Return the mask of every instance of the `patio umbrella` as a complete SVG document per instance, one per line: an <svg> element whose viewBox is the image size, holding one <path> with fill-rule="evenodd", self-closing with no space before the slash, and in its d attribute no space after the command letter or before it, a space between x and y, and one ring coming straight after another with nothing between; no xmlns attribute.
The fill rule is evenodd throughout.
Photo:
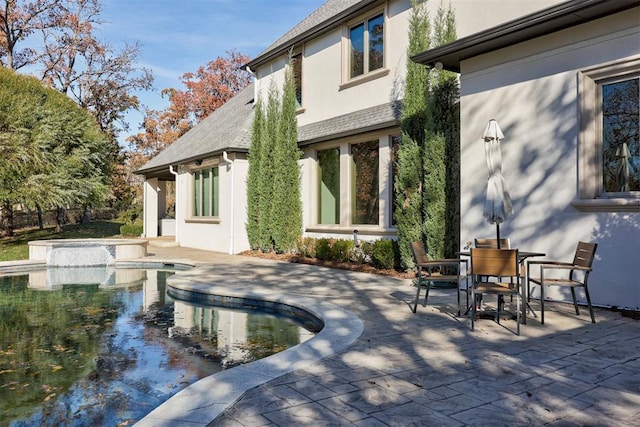
<svg viewBox="0 0 640 427"><path fill-rule="evenodd" d="M487 164L489 175L483 214L490 224L496 224L497 243L500 248L500 224L504 222L514 212L510 195L507 189L505 180L502 174L502 161L500 143L504 136L496 120L492 119L488 123L483 135L485 158Z"/></svg>
<svg viewBox="0 0 640 427"><path fill-rule="evenodd" d="M616 149L616 156L620 160L617 169L617 181L618 191L622 192L626 192L630 191L629 182L629 166L630 152L626 142L624 142Z"/></svg>

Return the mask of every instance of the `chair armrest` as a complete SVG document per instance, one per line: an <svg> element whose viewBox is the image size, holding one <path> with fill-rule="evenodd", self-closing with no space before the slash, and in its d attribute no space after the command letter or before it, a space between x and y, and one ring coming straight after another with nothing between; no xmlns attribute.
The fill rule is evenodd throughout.
<svg viewBox="0 0 640 427"><path fill-rule="evenodd" d="M437 260L430 260L426 262L418 263L415 265L419 267L436 266L449 266L458 265L462 262L466 264L467 264L467 260L459 259L441 259Z"/></svg>
<svg viewBox="0 0 640 427"><path fill-rule="evenodd" d="M590 267L585 267L579 266L572 264L568 263L570 264L541 264L540 266L541 270L549 270L553 269L558 270L571 270L586 271L590 271L593 269Z"/></svg>
<svg viewBox="0 0 640 427"><path fill-rule="evenodd" d="M574 265L568 262L555 261L551 260L539 260L535 261L531 260L533 261L528 261L528 265L543 265L541 264L548 265L567 266L571 266Z"/></svg>

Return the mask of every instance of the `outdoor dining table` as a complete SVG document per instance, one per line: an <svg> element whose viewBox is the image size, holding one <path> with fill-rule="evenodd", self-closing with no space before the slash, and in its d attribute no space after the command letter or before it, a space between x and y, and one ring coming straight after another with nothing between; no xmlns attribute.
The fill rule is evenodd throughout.
<svg viewBox="0 0 640 427"><path fill-rule="evenodd" d="M538 257L542 257L546 256L546 253L530 251L522 251L518 250L518 262L522 267L529 258ZM535 315L535 313L529 304L529 296L527 291L526 299L523 295L522 298L524 302L523 306L523 310L521 318L522 320L522 324L526 324L526 316L527 308ZM457 255L462 257L471 257L471 251L466 251L456 252ZM524 268L525 274L523 280L525 281L522 283L526 286L528 279L527 275L528 273L528 268Z"/></svg>

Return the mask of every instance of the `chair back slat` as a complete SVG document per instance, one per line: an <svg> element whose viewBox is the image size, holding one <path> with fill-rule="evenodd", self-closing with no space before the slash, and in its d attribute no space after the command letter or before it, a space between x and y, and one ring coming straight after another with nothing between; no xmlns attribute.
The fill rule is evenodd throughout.
<svg viewBox="0 0 640 427"><path fill-rule="evenodd" d="M479 248L471 248L471 267L473 274L481 276L500 276L504 277L513 276L517 276L519 271L517 257L517 249L501 249Z"/></svg>
<svg viewBox="0 0 640 427"><path fill-rule="evenodd" d="M415 241L411 243L411 249L413 254L414 260L416 264L423 264L428 262L428 257L424 245L421 241Z"/></svg>
<svg viewBox="0 0 640 427"><path fill-rule="evenodd" d="M581 267L585 267L590 268L592 265L595 256L595 252L597 247L597 243L591 243L579 241L577 246L576 251L573 262L573 264Z"/></svg>
<svg viewBox="0 0 640 427"><path fill-rule="evenodd" d="M498 249L498 239L492 238L476 238L474 244L475 248L485 248ZM500 244L500 249L510 249L510 238L499 238Z"/></svg>

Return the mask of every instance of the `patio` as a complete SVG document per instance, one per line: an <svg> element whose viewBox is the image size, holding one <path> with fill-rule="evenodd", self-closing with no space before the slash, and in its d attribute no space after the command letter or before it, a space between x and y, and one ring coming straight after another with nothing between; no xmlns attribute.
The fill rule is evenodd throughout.
<svg viewBox="0 0 640 427"><path fill-rule="evenodd" d="M409 280L201 251L192 249L149 245L149 256L153 258L189 260L202 268L202 277L215 277L215 284L237 287L249 287L325 300L352 312L364 321L364 332L347 350L324 359L310 368L298 370L250 390L208 425L214 426L305 425L405 426L410 425L557 425L640 426L640 329L638 321L606 309L595 308L596 324L591 324L587 311L576 317L571 304L549 303L544 326L530 316L519 337L512 333L513 321L503 321L502 327L491 320L480 320L472 333L468 317L457 318L455 289L431 289L428 307L419 306L415 315L410 308L415 292Z"/></svg>

